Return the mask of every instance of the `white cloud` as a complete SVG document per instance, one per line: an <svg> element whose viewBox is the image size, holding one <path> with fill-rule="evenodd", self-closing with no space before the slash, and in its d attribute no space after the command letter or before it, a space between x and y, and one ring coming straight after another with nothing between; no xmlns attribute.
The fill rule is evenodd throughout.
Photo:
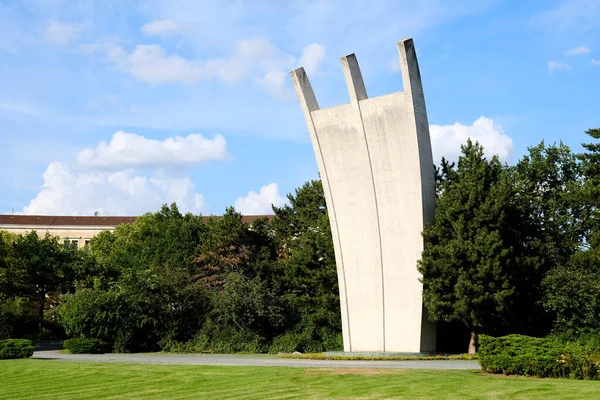
<svg viewBox="0 0 600 400"><path fill-rule="evenodd" d="M49 164L43 175L44 184L37 194L22 211L27 214L90 215L97 211L104 215L138 215L158 209L162 204L176 202L182 211L187 212L201 213L206 211L206 204L203 196L195 191L195 185L189 177L173 175L160 168L181 165L199 164L210 160L228 158L225 139L221 135L217 135L212 139L208 139L199 134L191 134L185 137L175 136L160 141L120 131L114 134L109 142L102 142L94 148L84 149L77 154L74 168L67 162L54 161ZM143 173L139 172L140 168L151 169Z"/></svg>
<svg viewBox="0 0 600 400"><path fill-rule="evenodd" d="M562 70L567 70L565 71L571 70L571 66L569 64L557 62L555 61L549 61L547 65L548 65L548 72L551 73L555 71Z"/></svg>
<svg viewBox="0 0 600 400"><path fill-rule="evenodd" d="M179 31L180 27L175 21L171 20L156 20L148 23L142 26L141 31L146 35L150 36L154 36L167 35Z"/></svg>
<svg viewBox="0 0 600 400"><path fill-rule="evenodd" d="M174 53L170 54L160 45L137 45L130 53L117 45L109 45L101 43L90 43L81 47L85 52L104 51L108 60L138 80L152 84L182 83L192 84L201 80L218 79L229 85L236 83L250 75L268 93L275 97L285 99L292 98L287 77L287 73L298 65L298 62L303 63L308 72L317 74L326 56L325 48L316 42L305 47L299 59L289 54L284 54L266 38L254 37L236 42L231 57L191 60Z"/></svg>
<svg viewBox="0 0 600 400"><path fill-rule="evenodd" d="M257 79L258 84L263 87L265 91L273 97L285 100L294 99L294 93L290 88L286 86L286 82L288 78L288 74L280 70L274 70L268 72L261 77Z"/></svg>
<svg viewBox="0 0 600 400"><path fill-rule="evenodd" d="M21 101L17 101L12 99L6 100L0 100L0 111L4 111L20 113L34 115L38 113L38 111L36 107L30 103Z"/></svg>
<svg viewBox="0 0 600 400"><path fill-rule="evenodd" d="M596 60L594 57L591 61L592 64L598 66L600 66L600 60Z"/></svg>
<svg viewBox="0 0 600 400"><path fill-rule="evenodd" d="M59 23L55 21L50 21L44 32L44 36L47 41L56 44L67 44L75 40L80 37L83 29L83 25L78 23L64 24Z"/></svg>
<svg viewBox="0 0 600 400"><path fill-rule="evenodd" d="M600 17L600 3L596 0L562 0L557 3L555 7L533 17L533 22L549 30L554 33L562 34L565 30L571 35L577 34L588 31L597 25L598 18Z"/></svg>
<svg viewBox="0 0 600 400"><path fill-rule="evenodd" d="M307 46L303 49L303 53L298 63L298 67L303 66L307 74L316 74L320 69L321 64L322 64L326 57L326 51L324 46L320 44L316 43L312 43Z"/></svg>
<svg viewBox="0 0 600 400"><path fill-rule="evenodd" d="M103 141L94 149L88 148L81 151L76 155L77 164L82 167L114 170L127 168L158 167L181 165L201 164L210 160L222 160L228 157L226 140L219 134L212 139L207 139L198 133L189 135L185 137L178 136L167 138L161 141L153 139L149 139L139 135L119 131L114 133L109 143Z"/></svg>
<svg viewBox="0 0 600 400"><path fill-rule="evenodd" d="M251 191L244 197L239 197L235 202L234 206L235 210L245 215L257 215L272 214L272 205L279 207L286 203L286 199L279 194L279 189L277 183L270 183L270 184L262 186L259 192Z"/></svg>
<svg viewBox="0 0 600 400"><path fill-rule="evenodd" d="M138 45L132 53L126 56L125 60L128 65L128 69L132 76L139 80L156 84L176 82L185 83L193 83L199 80L205 75L205 71L200 63L196 62L191 62L183 58L176 54L167 55L165 50L160 45ZM111 58L116 59L122 58L126 54L119 49L112 50Z"/></svg>
<svg viewBox="0 0 600 400"><path fill-rule="evenodd" d="M176 202L182 212L202 213L206 207L203 196L195 192L195 184L188 178L171 178L158 173L152 176L143 176L135 175L131 169L116 172L96 171L79 173L72 170L67 163L52 162L48 166L43 176L44 180L43 186L37 196L22 210L26 214L57 215L92 215L96 210L102 215L138 215L159 209L162 204Z"/></svg>
<svg viewBox="0 0 600 400"><path fill-rule="evenodd" d="M588 48L583 46L579 46L565 52L565 55L568 56L578 55L583 54L587 54L591 52L592 51Z"/></svg>
<svg viewBox="0 0 600 400"><path fill-rule="evenodd" d="M400 66L400 62L398 58L396 57L388 61L388 71L391 72L399 72L401 71Z"/></svg>
<svg viewBox="0 0 600 400"><path fill-rule="evenodd" d="M502 162L511 162L514 152L514 145L512 139L505 134L501 126L497 124L491 119L482 116L469 126L458 123L443 126L437 125L430 125L430 131L434 161L437 165L443 156L450 161L456 161L461 153L460 146L466 143L469 137L473 142L478 142L483 146L486 156L490 157L497 154Z"/></svg>

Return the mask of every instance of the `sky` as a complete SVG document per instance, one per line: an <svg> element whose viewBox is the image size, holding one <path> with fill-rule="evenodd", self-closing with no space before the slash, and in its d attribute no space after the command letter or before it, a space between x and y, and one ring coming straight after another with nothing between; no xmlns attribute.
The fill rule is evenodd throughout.
<svg viewBox="0 0 600 400"><path fill-rule="evenodd" d="M370 98L403 89L396 42L413 37L420 65L435 160L457 158L462 144L469 137L483 144L487 157L495 154L511 165L542 140L549 144L562 141L577 152L588 138L583 131L600 126L600 0L554 0L536 1L500 0L288 0L0 0L0 213L55 215L135 215L157 211L162 204L176 202L183 212L219 215L230 205L246 215L272 213L271 204L282 206L287 195L319 174L308 132L288 71L304 66L322 108L349 102L339 57L356 53Z"/></svg>

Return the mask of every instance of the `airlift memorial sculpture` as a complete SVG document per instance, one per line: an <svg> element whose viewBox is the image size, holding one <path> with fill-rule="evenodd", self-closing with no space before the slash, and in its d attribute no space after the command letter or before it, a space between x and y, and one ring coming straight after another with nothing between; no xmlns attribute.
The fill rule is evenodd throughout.
<svg viewBox="0 0 600 400"><path fill-rule="evenodd" d="M304 69L300 68L290 73L307 123L323 185L333 237L338 276L342 317L344 350L348 352L435 352L436 326L428 320L422 299L422 286L417 268L423 247L422 229L433 218L435 203L435 183L428 122L419 68L412 38L398 43L404 90L369 99L355 54L340 58L350 97L350 103L321 110Z"/></svg>

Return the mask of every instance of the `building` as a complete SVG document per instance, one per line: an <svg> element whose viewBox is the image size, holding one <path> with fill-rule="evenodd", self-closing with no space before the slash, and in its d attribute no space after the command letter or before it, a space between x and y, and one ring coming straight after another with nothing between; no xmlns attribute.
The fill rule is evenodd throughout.
<svg viewBox="0 0 600 400"><path fill-rule="evenodd" d="M133 216L52 216L30 215L0 215L0 230L4 230L16 234L24 234L34 230L41 234L49 233L62 239L66 245L81 248L89 244L90 239L102 231L112 231L119 225L125 223L133 223L137 217ZM243 221L250 224L258 218L266 217L271 220L272 215L257 215L253 216L242 216ZM202 218L205 221L210 218L221 218L218 216L206 216Z"/></svg>

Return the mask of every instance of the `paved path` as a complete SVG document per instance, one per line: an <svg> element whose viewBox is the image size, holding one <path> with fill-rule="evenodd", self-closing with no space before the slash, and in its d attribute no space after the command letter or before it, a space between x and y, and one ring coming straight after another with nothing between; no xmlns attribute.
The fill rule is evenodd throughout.
<svg viewBox="0 0 600 400"><path fill-rule="evenodd" d="M414 369L461 370L478 369L481 368L476 360L412 361L344 361L324 360L290 359L278 358L272 355L224 355L202 354L174 354L160 353L79 355L71 354L64 354L55 350L44 350L35 352L32 358L37 359L50 359L66 361L93 362L131 363L154 364L205 365L236 366L275 366L298 367L341 368L381 368Z"/></svg>

